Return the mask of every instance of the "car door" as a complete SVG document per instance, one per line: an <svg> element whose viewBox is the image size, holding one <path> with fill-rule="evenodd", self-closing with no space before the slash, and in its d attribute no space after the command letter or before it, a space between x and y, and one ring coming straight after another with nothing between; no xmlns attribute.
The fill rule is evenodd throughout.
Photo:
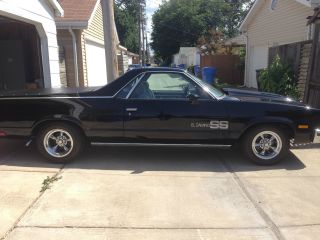
<svg viewBox="0 0 320 240"><path fill-rule="evenodd" d="M169 143L174 142L178 143L193 142L199 143L204 142L212 142L222 137L221 130L225 131L228 129L227 114L224 104L211 96L206 90L185 74L177 72L153 72L145 75L134 88L126 100L124 112L124 136L135 141L152 141Z"/></svg>

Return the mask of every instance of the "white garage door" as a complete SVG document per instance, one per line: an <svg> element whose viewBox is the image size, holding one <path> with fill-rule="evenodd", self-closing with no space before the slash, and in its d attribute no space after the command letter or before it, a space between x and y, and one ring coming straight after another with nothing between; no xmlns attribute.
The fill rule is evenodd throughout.
<svg viewBox="0 0 320 240"><path fill-rule="evenodd" d="M102 86L106 84L107 84L106 62L105 55L105 50L103 45L90 41L86 40L86 50L87 66L88 86Z"/></svg>

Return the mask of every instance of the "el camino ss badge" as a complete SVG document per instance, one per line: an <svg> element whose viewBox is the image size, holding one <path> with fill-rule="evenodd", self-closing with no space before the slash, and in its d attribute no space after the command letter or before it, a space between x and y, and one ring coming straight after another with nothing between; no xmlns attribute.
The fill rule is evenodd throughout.
<svg viewBox="0 0 320 240"><path fill-rule="evenodd" d="M215 130L219 130L217 129L224 130L228 130L229 128L229 122L227 121L219 121L213 120L208 123L199 122L191 123L191 128L209 128Z"/></svg>

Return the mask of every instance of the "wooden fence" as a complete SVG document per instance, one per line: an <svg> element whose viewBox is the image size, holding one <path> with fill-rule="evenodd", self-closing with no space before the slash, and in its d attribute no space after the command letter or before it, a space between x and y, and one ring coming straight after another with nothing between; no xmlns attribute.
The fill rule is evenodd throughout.
<svg viewBox="0 0 320 240"><path fill-rule="evenodd" d="M282 45L270 48L269 49L269 66L278 54L280 58L284 63L290 64L294 73L294 77L298 84L299 91L300 93L301 99L305 99L306 81L307 83L308 72L312 48L312 41L304 41L290 44Z"/></svg>
<svg viewBox="0 0 320 240"><path fill-rule="evenodd" d="M237 55L213 55L208 56L201 56L201 68L206 67L216 67L217 69L217 73L216 77L219 79L220 83L225 83L235 85L242 85L244 81L244 69L242 70L240 66L241 62L240 57Z"/></svg>
<svg viewBox="0 0 320 240"><path fill-rule="evenodd" d="M282 62L290 64L294 73L294 79L298 82L300 93L302 96L302 100L305 90L305 86L307 78L307 74L309 65L309 60L310 58L312 41L303 41L305 42L300 42L289 44L269 48L269 66L278 54Z"/></svg>
<svg viewBox="0 0 320 240"><path fill-rule="evenodd" d="M311 55L307 81L306 86L306 88L305 101L309 104L314 107L320 108L320 24L316 24L315 28L314 37L312 45Z"/></svg>

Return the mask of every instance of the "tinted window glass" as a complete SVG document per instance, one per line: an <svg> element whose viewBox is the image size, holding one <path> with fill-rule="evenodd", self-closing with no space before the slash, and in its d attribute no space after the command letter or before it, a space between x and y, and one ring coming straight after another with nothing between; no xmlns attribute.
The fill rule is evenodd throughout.
<svg viewBox="0 0 320 240"><path fill-rule="evenodd" d="M117 97L120 98L126 98L130 92L140 79L142 77L140 76L135 79L131 81L118 93Z"/></svg>
<svg viewBox="0 0 320 240"><path fill-rule="evenodd" d="M189 79L184 76L185 75L174 73L153 73L146 79L139 83L139 84L133 92L130 98L143 99L187 99L190 94L198 95L201 99L208 99L210 98L196 83Z"/></svg>
<svg viewBox="0 0 320 240"><path fill-rule="evenodd" d="M209 92L217 98L220 98L224 96L224 93L218 89L209 84L190 74L189 75L189 76L199 82L203 85L205 91Z"/></svg>

